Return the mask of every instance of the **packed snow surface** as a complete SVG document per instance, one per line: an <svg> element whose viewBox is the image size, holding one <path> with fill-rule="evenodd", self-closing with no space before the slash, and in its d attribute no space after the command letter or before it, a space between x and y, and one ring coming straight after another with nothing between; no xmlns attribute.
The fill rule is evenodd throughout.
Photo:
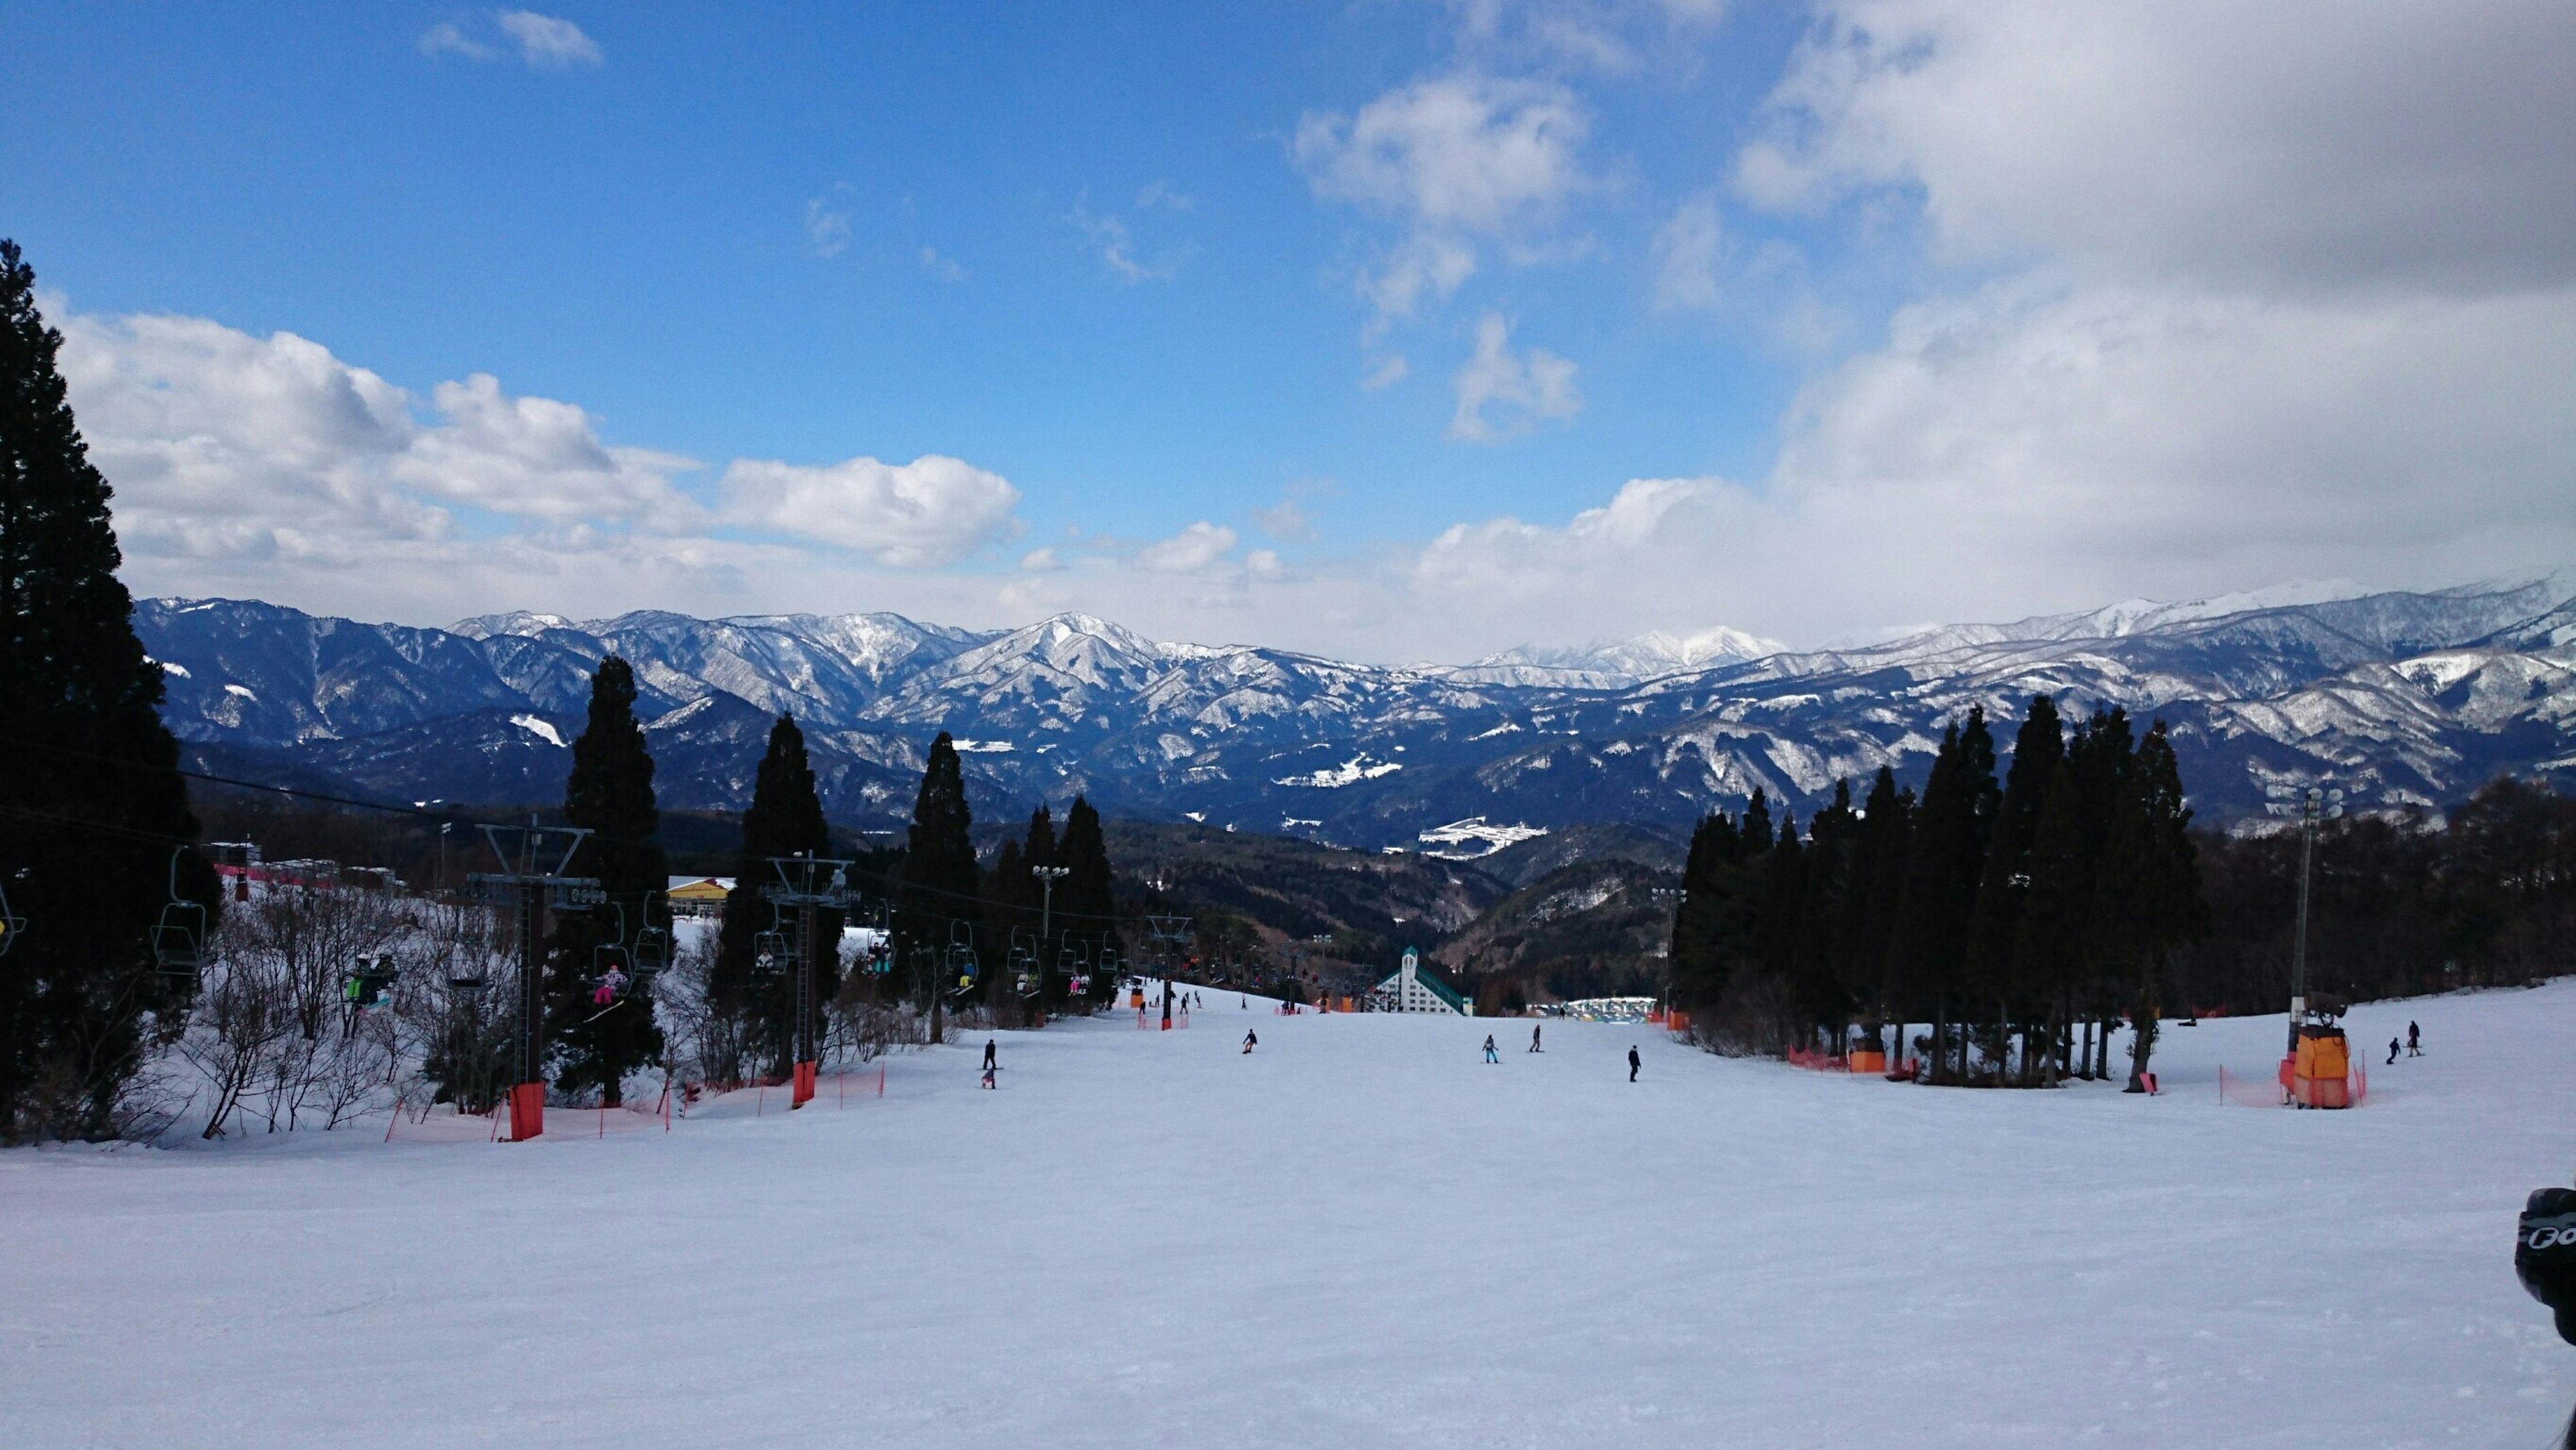
<svg viewBox="0 0 2576 1450"><path fill-rule="evenodd" d="M2357 1047L2424 1024L2428 1056L2372 1066L2367 1106L2338 1114L2225 1106L2218 1065L2265 1077L2281 1018L2169 1027L2162 1096L1928 1089L1701 1055L1642 1025L1548 1021L1535 1056L1528 1021L1386 1016L1278 1017L1214 992L1186 1031L1138 1031L1132 1015L1000 1036L1000 1090L975 1086L982 1039L891 1059L885 1093L790 1113L731 1097L661 1131L583 1137L577 1113L531 1145L383 1143L376 1127L179 1150L61 1148L0 1152L0 1443L16 1446L1624 1446L2541 1446L2576 1398L2576 1361L2508 1267L2520 1200L2576 1165L2566 1070L2576 984L2360 1008Z"/></svg>

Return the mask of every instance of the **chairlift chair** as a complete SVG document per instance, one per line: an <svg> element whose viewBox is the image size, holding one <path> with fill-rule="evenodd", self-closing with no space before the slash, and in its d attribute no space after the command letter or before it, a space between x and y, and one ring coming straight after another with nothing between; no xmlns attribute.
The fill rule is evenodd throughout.
<svg viewBox="0 0 2576 1450"><path fill-rule="evenodd" d="M975 985L979 972L979 965L972 943L972 930L963 921L952 925L952 940L946 952L946 967L960 992L970 989Z"/></svg>
<svg viewBox="0 0 2576 1450"><path fill-rule="evenodd" d="M758 974L769 975L783 972L788 962L790 947L787 935L782 931L773 929L754 933L754 945L753 970Z"/></svg>
<svg viewBox="0 0 2576 1450"><path fill-rule="evenodd" d="M9 948L25 928L25 920L12 912L4 886L0 886L0 956L5 956Z"/></svg>
<svg viewBox="0 0 2576 1450"><path fill-rule="evenodd" d="M344 983L344 1002L356 1011L384 1005L390 1001L390 992L399 975L394 959L388 955L372 959L360 957Z"/></svg>
<svg viewBox="0 0 2576 1450"><path fill-rule="evenodd" d="M184 847L173 849L169 869L169 898L152 929L150 941L156 969L166 975L194 977L202 970L204 945L208 930L208 912L203 904L185 899L178 890L177 866Z"/></svg>
<svg viewBox="0 0 2576 1450"><path fill-rule="evenodd" d="M630 971L639 978L649 978L667 969L671 958L671 934L667 928L647 926L637 930L630 952Z"/></svg>

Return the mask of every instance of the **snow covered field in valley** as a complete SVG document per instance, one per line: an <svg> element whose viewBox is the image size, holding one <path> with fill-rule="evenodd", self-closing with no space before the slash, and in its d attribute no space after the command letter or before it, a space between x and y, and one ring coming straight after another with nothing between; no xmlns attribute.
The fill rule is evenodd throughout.
<svg viewBox="0 0 2576 1450"><path fill-rule="evenodd" d="M2086 1084L2051 1093L1919 1089L1700 1055L1647 1028L1551 1021L1537 1057L1525 1021L1267 1015L1215 994L1188 1032L1137 1032L1131 1016L1001 1036L1001 1090L978 1091L971 1043L891 1059L885 1096L751 1117L732 1106L658 1132L581 1138L577 1114L532 1145L380 1143L383 1124L186 1150L32 1148L0 1154L0 1439L8 1447L723 1446L2542 1446L2576 1400L2576 1360L2510 1272L2513 1219L2526 1192L2576 1169L2576 984L2361 1007L2349 1024L2372 1064L2368 1105L2342 1114L2222 1106L2216 1068L2267 1075L2282 1019L2216 1021L2167 1031L2161 1099ZM2424 1024L2428 1057L2378 1065L2409 1016Z"/></svg>

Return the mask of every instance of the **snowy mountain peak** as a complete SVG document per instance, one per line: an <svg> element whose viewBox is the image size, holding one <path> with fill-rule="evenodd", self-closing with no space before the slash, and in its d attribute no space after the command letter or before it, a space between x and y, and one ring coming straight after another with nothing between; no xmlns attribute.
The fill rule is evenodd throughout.
<svg viewBox="0 0 2576 1450"><path fill-rule="evenodd" d="M1483 671L1519 667L1563 671L1635 681L1716 664L1759 659L1786 649L1783 644L1726 626L1717 626L1685 636L1657 630L1616 642L1594 642L1579 646L1525 645L1481 658L1468 668Z"/></svg>

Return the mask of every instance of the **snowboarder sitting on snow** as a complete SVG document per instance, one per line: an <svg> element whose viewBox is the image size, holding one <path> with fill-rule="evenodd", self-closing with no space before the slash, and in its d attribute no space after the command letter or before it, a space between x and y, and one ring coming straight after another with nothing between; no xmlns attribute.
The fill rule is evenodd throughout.
<svg viewBox="0 0 2576 1450"><path fill-rule="evenodd" d="M1630 1068L1630 1082L1635 1082L1641 1065L1641 1058L1636 1047L1633 1044L1628 1053L1628 1060Z"/></svg>
<svg viewBox="0 0 2576 1450"><path fill-rule="evenodd" d="M1483 1045L1483 1054L1485 1062L1498 1064L1499 1060L1494 1035L1488 1034Z"/></svg>
<svg viewBox="0 0 2576 1450"><path fill-rule="evenodd" d="M1257 1042L1257 1037L1253 1031L1248 1030L1242 1046L1242 1053L1247 1054L1252 1052Z"/></svg>

